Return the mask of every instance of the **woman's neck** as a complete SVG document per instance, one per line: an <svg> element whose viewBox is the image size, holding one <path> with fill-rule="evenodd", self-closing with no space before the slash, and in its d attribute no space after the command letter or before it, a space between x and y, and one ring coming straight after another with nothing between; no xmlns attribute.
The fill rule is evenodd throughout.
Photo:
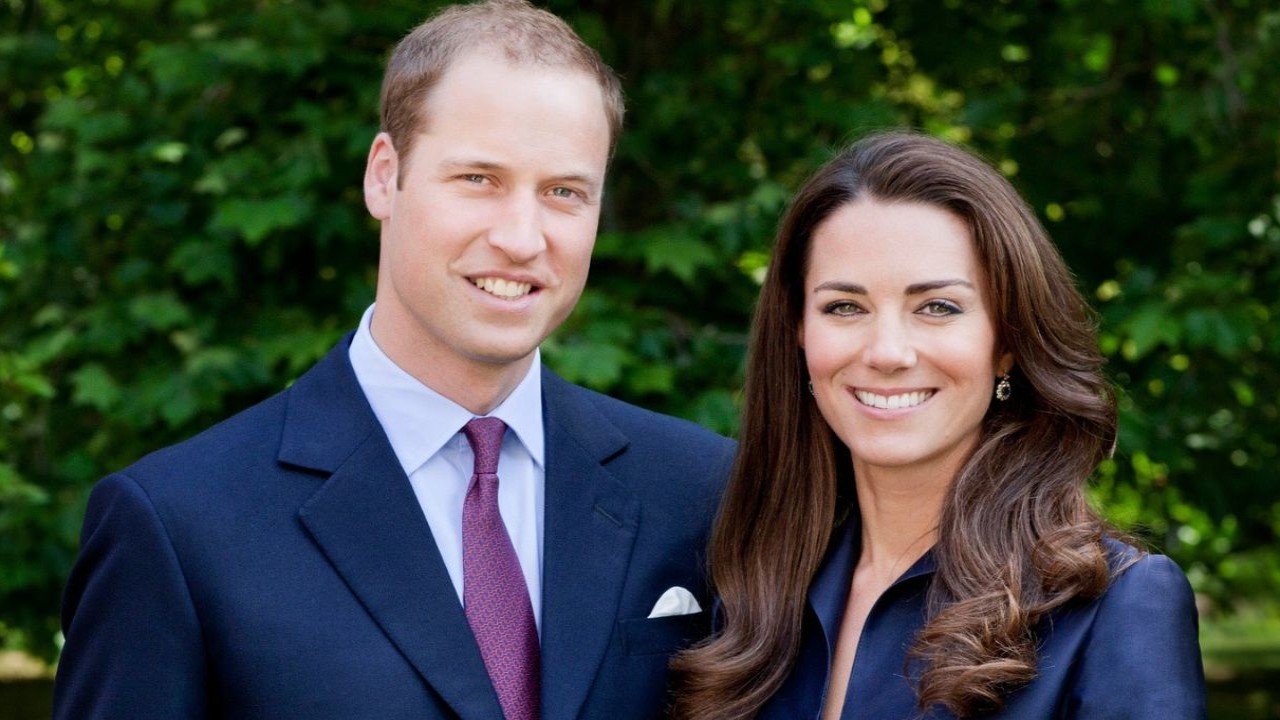
<svg viewBox="0 0 1280 720"><path fill-rule="evenodd" d="M944 498L955 473L939 472L937 468L922 470L902 468L863 468L855 461L856 488L861 518L861 552L857 572L877 578L875 585L887 587L937 542L938 523Z"/></svg>

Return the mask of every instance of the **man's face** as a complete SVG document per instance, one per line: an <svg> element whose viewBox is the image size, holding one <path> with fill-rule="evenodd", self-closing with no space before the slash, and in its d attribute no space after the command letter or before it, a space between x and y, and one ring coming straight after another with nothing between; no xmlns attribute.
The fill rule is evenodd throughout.
<svg viewBox="0 0 1280 720"><path fill-rule="evenodd" d="M455 385L482 378L518 381L527 370L534 350L570 313L583 289L596 233L609 146L609 130L600 89L592 77L581 71L530 64L516 65L484 53L472 53L456 60L427 98L426 120L409 158L399 157L385 134L380 134L371 148L365 179L366 203L372 215L382 221L380 262L374 325L375 340L396 363L447 397Z"/></svg>

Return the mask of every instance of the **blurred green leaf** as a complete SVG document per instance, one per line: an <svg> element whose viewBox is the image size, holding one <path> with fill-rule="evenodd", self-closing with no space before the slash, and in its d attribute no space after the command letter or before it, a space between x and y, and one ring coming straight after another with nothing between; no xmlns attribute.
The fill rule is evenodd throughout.
<svg viewBox="0 0 1280 720"><path fill-rule="evenodd" d="M311 212L309 204L298 196L287 196L262 200L228 199L220 202L209 227L214 230L230 230L240 233L250 245L257 245L269 234L277 229L293 227L302 222Z"/></svg>
<svg viewBox="0 0 1280 720"><path fill-rule="evenodd" d="M94 363L82 366L70 377L74 389L72 399L75 403L88 406L104 412L109 410L120 400L121 390L119 386L102 365Z"/></svg>
<svg viewBox="0 0 1280 720"><path fill-rule="evenodd" d="M622 377L624 365L629 361L630 355L623 349L613 345L593 343L583 343L561 346L554 354L555 366L565 379L591 387L601 389L610 387Z"/></svg>
<svg viewBox="0 0 1280 720"><path fill-rule="evenodd" d="M1181 328L1170 315L1167 307L1160 303L1150 303L1141 307L1131 315L1125 325L1128 331L1129 340L1131 344L1125 354L1126 358L1132 360L1140 359L1149 353L1159 344L1177 344Z"/></svg>
<svg viewBox="0 0 1280 720"><path fill-rule="evenodd" d="M192 318L189 308L172 293L155 293L135 297L129 303L129 314L131 319L143 326L158 330L164 330L190 323Z"/></svg>

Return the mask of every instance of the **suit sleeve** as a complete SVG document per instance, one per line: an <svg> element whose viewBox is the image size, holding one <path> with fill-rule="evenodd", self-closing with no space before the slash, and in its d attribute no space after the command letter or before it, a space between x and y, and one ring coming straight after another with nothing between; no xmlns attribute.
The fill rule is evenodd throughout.
<svg viewBox="0 0 1280 720"><path fill-rule="evenodd" d="M208 716L204 644L201 629L178 556L163 523L145 490L129 477L119 473L102 481L91 494L82 533L80 555L73 569L63 598L62 621L65 642L55 681L54 720L181 718L198 719Z"/></svg>
<svg viewBox="0 0 1280 720"><path fill-rule="evenodd" d="M1093 720L1199 720L1206 717L1204 676L1198 640L1198 617L1190 584L1176 564L1163 555L1146 556L1120 574L1100 601L1098 614L1082 659L1082 668L1072 692L1075 708L1069 717Z"/></svg>

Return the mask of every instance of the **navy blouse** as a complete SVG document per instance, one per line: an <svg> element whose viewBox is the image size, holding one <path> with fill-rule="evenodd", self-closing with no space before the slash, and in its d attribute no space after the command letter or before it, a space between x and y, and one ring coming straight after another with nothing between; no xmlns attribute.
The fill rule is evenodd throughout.
<svg viewBox="0 0 1280 720"><path fill-rule="evenodd" d="M1205 717L1205 687L1198 640L1198 619L1190 586L1180 569L1164 555L1145 555L1117 576L1101 598L1066 605L1053 612L1038 626L1040 643L1037 679L1006 697L1005 709L984 717L1006 720L1191 720ZM947 720L955 717L940 706L922 714L916 704L913 679L906 675L907 651L924 621L925 598L935 571L932 550L913 565L876 602L865 621L848 687L841 720ZM826 560L811 586L803 627L801 653L786 683L764 707L759 718L773 720L820 717L833 654L861 541L856 519L839 531ZM1107 540L1109 549L1118 560L1130 559L1138 551L1118 541Z"/></svg>

